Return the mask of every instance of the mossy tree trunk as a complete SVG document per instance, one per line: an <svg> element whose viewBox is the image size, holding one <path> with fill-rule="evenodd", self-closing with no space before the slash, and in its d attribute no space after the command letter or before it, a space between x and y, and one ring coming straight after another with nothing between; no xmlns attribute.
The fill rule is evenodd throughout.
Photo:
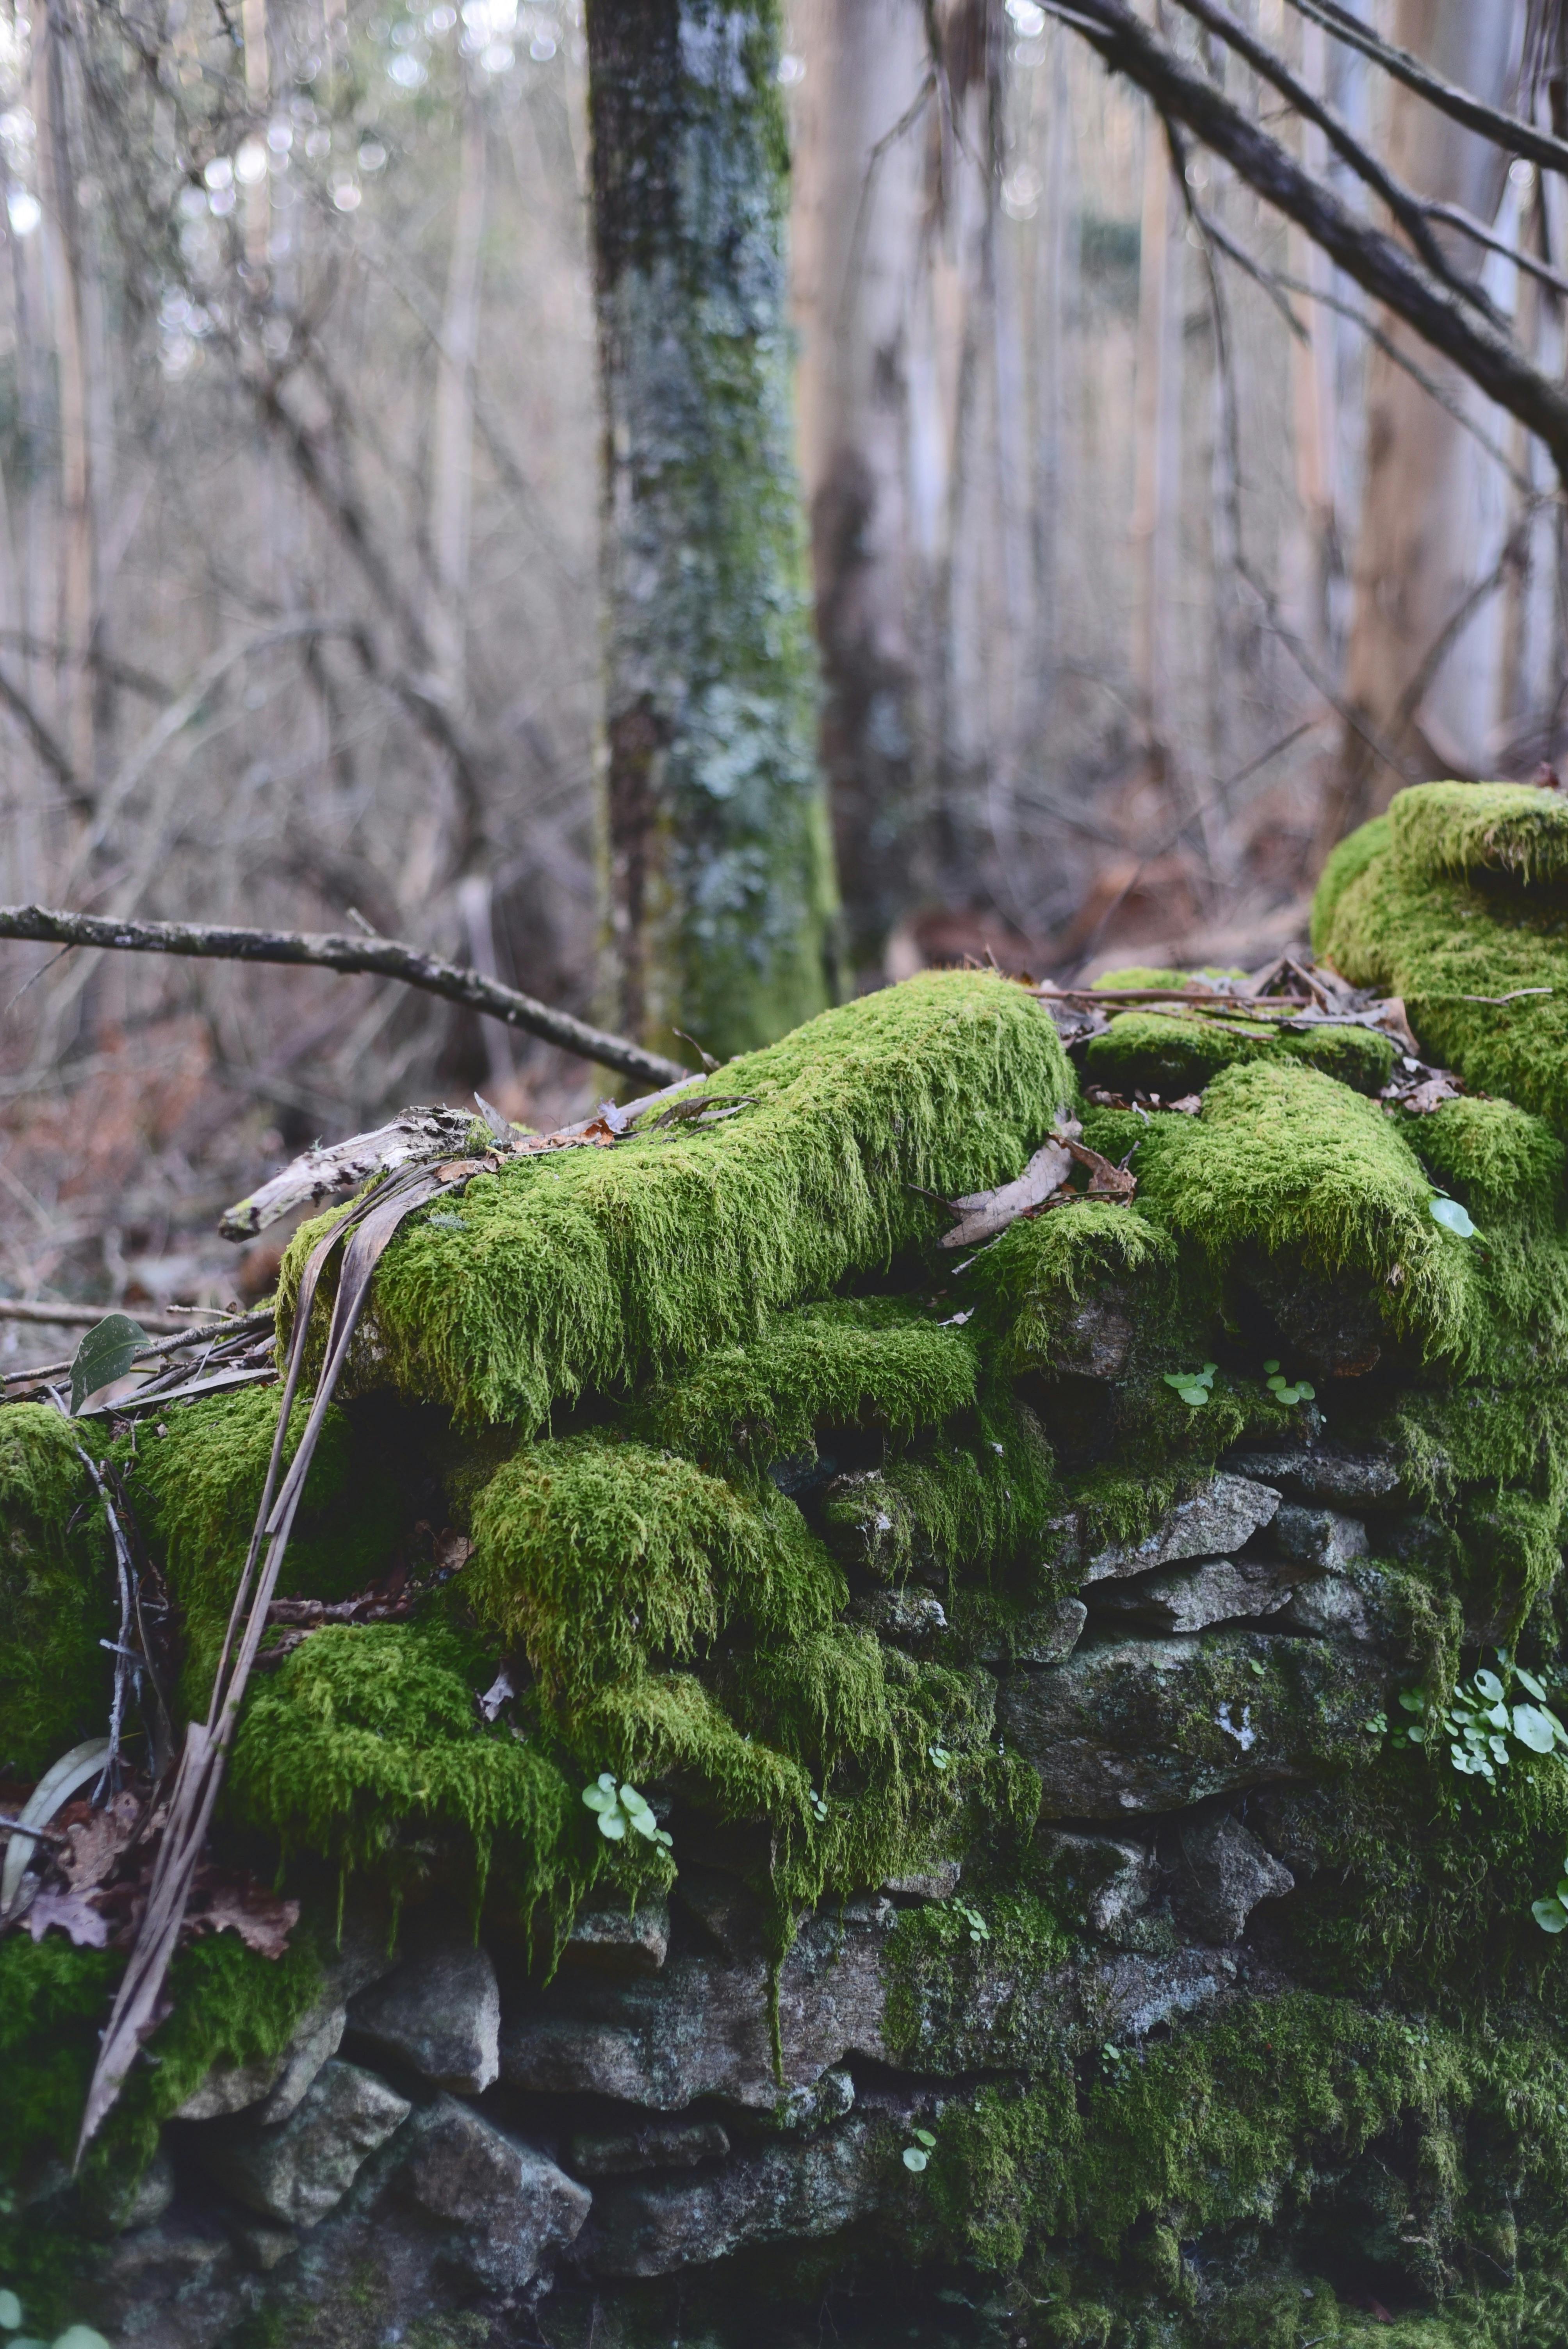
<svg viewBox="0 0 1568 2349"><path fill-rule="evenodd" d="M815 757L818 681L806 582L803 516L794 461L784 250L789 172L774 0L590 0L588 23L597 309L604 412L603 546L607 682L603 822L617 1024L652 1040L680 1026L720 1056L771 1040L828 1001L836 899L824 790Z"/></svg>

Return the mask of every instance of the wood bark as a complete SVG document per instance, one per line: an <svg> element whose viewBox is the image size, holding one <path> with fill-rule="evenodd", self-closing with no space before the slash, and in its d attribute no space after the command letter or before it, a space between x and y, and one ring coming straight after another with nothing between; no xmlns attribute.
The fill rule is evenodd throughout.
<svg viewBox="0 0 1568 2349"><path fill-rule="evenodd" d="M603 414L603 598L607 672L603 823L614 989L621 1025L642 1037L668 1039L678 1027L719 1056L771 1040L829 1001L835 900L826 799L816 755L817 666L807 596L804 521L795 467L784 249L789 169L780 88L778 0L592 0L587 11L596 299Z"/></svg>

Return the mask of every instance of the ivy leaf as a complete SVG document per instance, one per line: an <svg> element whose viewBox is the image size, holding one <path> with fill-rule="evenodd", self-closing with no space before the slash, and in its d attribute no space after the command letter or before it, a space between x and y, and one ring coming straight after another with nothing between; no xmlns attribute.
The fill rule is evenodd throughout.
<svg viewBox="0 0 1568 2349"><path fill-rule="evenodd" d="M1433 1197L1429 1203L1431 1216L1444 1228L1462 1238L1478 1237L1477 1229L1466 1209L1457 1201L1444 1197Z"/></svg>
<svg viewBox="0 0 1568 2349"><path fill-rule="evenodd" d="M135 1353L149 1343L148 1334L138 1322L122 1313L112 1313L86 1331L71 1364L71 1409L73 1415L78 1413L85 1400L103 1387L128 1375Z"/></svg>

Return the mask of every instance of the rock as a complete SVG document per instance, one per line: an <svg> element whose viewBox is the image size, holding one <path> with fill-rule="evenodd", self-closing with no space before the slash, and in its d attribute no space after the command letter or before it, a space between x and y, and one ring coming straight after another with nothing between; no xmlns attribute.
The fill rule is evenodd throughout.
<svg viewBox="0 0 1568 2349"><path fill-rule="evenodd" d="M1086 1582L1139 1575L1181 1559L1221 1557L1241 1547L1274 1516L1281 1496L1274 1487L1229 1473L1213 1475L1198 1492L1169 1511L1152 1532L1139 1544L1109 1544L1088 1559L1085 1572Z"/></svg>
<svg viewBox="0 0 1568 2349"><path fill-rule="evenodd" d="M1233 1992L1237 1982L1234 1961L1222 1952L1182 1948L1166 1958L1130 1954L1101 1961L1085 1990L1086 2009L1102 2023L1104 2037L1140 2040L1179 2017L1213 2011Z"/></svg>
<svg viewBox="0 0 1568 2349"><path fill-rule="evenodd" d="M485 2291L513 2293L531 2282L550 2258L574 2242L593 2202L592 2193L542 2153L449 2096L442 2096L417 2118L410 2155L396 2177L398 2189L430 2216L457 2230L449 2253Z"/></svg>
<svg viewBox="0 0 1568 2349"><path fill-rule="evenodd" d="M1300 1570L1289 1565L1217 1559L1150 1576L1129 1584L1116 1583L1095 1594L1098 1611L1116 1618L1144 1622L1165 1633L1191 1633L1218 1622L1269 1616L1284 1605Z"/></svg>
<svg viewBox="0 0 1568 2349"><path fill-rule="evenodd" d="M672 1958L661 1974L613 1986L562 1985L544 1994L534 2011L505 2024L501 2042L501 2078L510 2085L538 2092L597 2094L664 2111L680 2110L698 2096L717 2095L745 2108L772 2112L780 2095L772 2069L766 1959L759 1953L726 1961L707 1955ZM785 2089L811 2085L851 2053L886 2060L880 2030L882 2009L882 1951L898 1913L888 1901L856 1900L805 1922L780 1971L779 1995Z"/></svg>
<svg viewBox="0 0 1568 2349"><path fill-rule="evenodd" d="M1234 1963L1211 1949L1175 1948L1166 1952L1121 1951L1088 1960L1065 1955L1060 1931L1036 1939L1012 1934L941 1952L915 1952L901 1970L893 2061L903 2072L948 2077L972 2072L1016 2071L1037 2074L1076 2061L1085 2051L1120 2036L1139 2036L1181 2014L1203 2012L1229 1994L1234 1984Z"/></svg>
<svg viewBox="0 0 1568 2349"><path fill-rule="evenodd" d="M1336 1572L1367 1555L1367 1532L1362 1520L1327 1508L1314 1508L1284 1503L1275 1515L1270 1528L1271 1546L1275 1546L1285 1558L1318 1572Z"/></svg>
<svg viewBox="0 0 1568 2349"><path fill-rule="evenodd" d="M388 2138L408 2115L411 2106L372 2072L335 2058L325 2064L296 2110L284 2122L264 2127L248 2120L202 2144L203 2159L211 2178L247 2208L284 2227L315 2227L341 2200L366 2158Z"/></svg>
<svg viewBox="0 0 1568 2349"><path fill-rule="evenodd" d="M1002 1685L997 1721L1007 1744L1041 1775L1046 1819L1103 1819L1180 1808L1203 1797L1262 1783L1301 1777L1326 1763L1342 1764L1364 1750L1367 1697L1346 1651L1325 1643L1253 1630L1108 1644L1078 1651L1067 1662L1045 1671L1014 1673Z"/></svg>
<svg viewBox="0 0 1568 2349"><path fill-rule="evenodd" d="M1233 1454L1230 1465L1249 1476L1278 1486L1295 1500L1346 1508L1360 1508L1394 1506L1406 1497L1398 1461L1391 1449L1353 1453L1332 1444L1319 1444L1300 1448Z"/></svg>
<svg viewBox="0 0 1568 2349"><path fill-rule="evenodd" d="M1216 1943L1234 1942L1242 1933L1253 1909L1264 1899L1282 1897L1295 1889L1295 1878L1238 1819L1222 1816L1183 1824L1181 1833L1182 1864L1178 1897L1182 1915L1201 1935Z"/></svg>
<svg viewBox="0 0 1568 2349"><path fill-rule="evenodd" d="M930 1591L903 1588L879 1591L853 1602L849 1611L851 1619L865 1623L881 1640L918 1651L931 1649L949 1630L947 1617L940 1600Z"/></svg>
<svg viewBox="0 0 1568 2349"><path fill-rule="evenodd" d="M743 2246L829 2235L876 2207L887 2157L878 2151L872 2124L857 2116L838 2129L803 2141L772 2143L752 2158L733 2161L714 2176L688 2181L667 2179L609 2189L596 2198L593 2217L579 2243L579 2258L591 2273L610 2277L655 2276L724 2257Z"/></svg>
<svg viewBox="0 0 1568 2349"><path fill-rule="evenodd" d="M1254 1250L1238 1257L1234 1269L1267 1307L1285 1343L1279 1350L1305 1361L1313 1373L1341 1379L1360 1377L1377 1367L1389 1337L1376 1289L1349 1271L1326 1278L1307 1275L1295 1254L1275 1259Z"/></svg>
<svg viewBox="0 0 1568 2349"><path fill-rule="evenodd" d="M843 1563L879 1583L944 1581L928 1533L916 1517L907 1498L891 1486L881 1469L866 1469L836 1475L823 1489L821 1506L823 1537L830 1550Z"/></svg>
<svg viewBox="0 0 1568 2349"><path fill-rule="evenodd" d="M715 2121L679 2123L650 2121L633 2130L580 2133L572 2138L569 2156L573 2170L591 2178L696 2167L703 2161L727 2158L730 2150L729 2137L721 2125Z"/></svg>
<svg viewBox="0 0 1568 2349"><path fill-rule="evenodd" d="M976 1661L993 1669L1013 1663L1042 1666L1060 1661L1072 1652L1088 1619L1088 1609L1080 1599L1068 1598L1023 1615L988 1632L976 1650Z"/></svg>
<svg viewBox="0 0 1568 2349"><path fill-rule="evenodd" d="M1130 1359L1136 1328L1134 1300L1126 1287L1112 1284L1082 1300L1065 1317L1056 1331L1049 1351L1049 1370L1053 1375L1066 1374L1108 1381L1123 1375Z"/></svg>
<svg viewBox="0 0 1568 2349"><path fill-rule="evenodd" d="M954 1857L934 1862L929 1869L885 1880L879 1889L890 1896L930 1901L949 1899L962 1881L962 1863Z"/></svg>
<svg viewBox="0 0 1568 2349"><path fill-rule="evenodd" d="M1364 1597L1355 1582L1336 1574L1310 1578L1295 1588L1284 1614L1291 1628L1311 1635L1342 1640L1357 1644L1374 1644L1377 1638Z"/></svg>
<svg viewBox="0 0 1568 2349"><path fill-rule="evenodd" d="M857 2100L852 2075L846 2067L835 2067L823 2074L813 2085L792 2087L779 2101L774 2116L777 2125L784 2130L799 2132L829 2126L847 2116Z"/></svg>
<svg viewBox="0 0 1568 2349"><path fill-rule="evenodd" d="M111 2198L106 2218L116 2233L123 2233L154 2225L165 2216L176 2197L176 2178L173 2165L167 2149L161 2144L136 2182L117 2201Z"/></svg>
<svg viewBox="0 0 1568 2349"><path fill-rule="evenodd" d="M270 2226L259 2220L237 2226L233 2231L234 2245L246 2263L254 2272L269 2273L299 2248L299 2239L292 2230Z"/></svg>
<svg viewBox="0 0 1568 2349"><path fill-rule="evenodd" d="M119 2236L94 2276L94 2315L117 2332L143 2309L155 2308L197 2288L220 2282L234 2270L234 2251L227 2232L209 2217L182 2215Z"/></svg>
<svg viewBox="0 0 1568 2349"><path fill-rule="evenodd" d="M494 1967L488 1952L458 1929L450 1932L421 1920L412 1948L387 1978L358 1995L349 2006L349 2023L356 2038L380 2061L408 2071L437 2085L459 2094L480 2094L494 2083L499 2070L500 1994Z"/></svg>
<svg viewBox="0 0 1568 2349"><path fill-rule="evenodd" d="M347 2010L339 2001L318 2002L301 2021L277 2058L243 2066L215 2068L172 2116L180 2121L206 2121L253 2107L253 2118L268 2124L285 2120L297 2107L325 2062L335 2054L344 2033Z"/></svg>
<svg viewBox="0 0 1568 2349"><path fill-rule="evenodd" d="M1034 1852L1052 1906L1063 1916L1108 1939L1116 1939L1140 1918L1157 1887L1160 1872L1152 1852L1138 1842L1047 1826L1037 1829Z"/></svg>
<svg viewBox="0 0 1568 2349"><path fill-rule="evenodd" d="M669 1943L669 1910L665 1900L641 1900L634 1911L608 1908L578 1912L561 1957L561 1966L568 1971L618 1976L657 1971L665 1963Z"/></svg>
<svg viewBox="0 0 1568 2349"><path fill-rule="evenodd" d="M766 1956L769 1944L769 1913L762 1900L734 1875L682 1866L674 1891L684 1909L696 1918L727 1958L757 1961Z"/></svg>

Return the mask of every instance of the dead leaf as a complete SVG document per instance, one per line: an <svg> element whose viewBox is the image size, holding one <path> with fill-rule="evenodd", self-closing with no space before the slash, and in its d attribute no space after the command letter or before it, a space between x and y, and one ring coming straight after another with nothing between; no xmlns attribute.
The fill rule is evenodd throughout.
<svg viewBox="0 0 1568 2349"><path fill-rule="evenodd" d="M504 1664L489 1688L476 1699L478 1709L484 1719L490 1723L495 1722L504 1705L513 1701L517 1693Z"/></svg>
<svg viewBox="0 0 1568 2349"><path fill-rule="evenodd" d="M1083 1196L1107 1198L1129 1204L1137 1194L1137 1177L1076 1139L1069 1139L1065 1145L1072 1158L1089 1171L1091 1180Z"/></svg>
<svg viewBox="0 0 1568 2349"><path fill-rule="evenodd" d="M76 1947L101 1949L108 1945L108 1924L88 1896L79 1890L46 1886L34 1899L24 1919L36 1943L50 1930L65 1930Z"/></svg>
<svg viewBox="0 0 1568 2349"><path fill-rule="evenodd" d="M1398 998L1389 998L1378 1003L1376 1008L1379 1025L1400 1043L1405 1050L1418 1058L1421 1049L1409 1026L1404 1001Z"/></svg>
<svg viewBox="0 0 1568 2349"><path fill-rule="evenodd" d="M1438 1071L1426 1079L1402 1098L1401 1104L1407 1111L1418 1114L1429 1113L1444 1102L1460 1097L1460 1089L1445 1071Z"/></svg>
<svg viewBox="0 0 1568 2349"><path fill-rule="evenodd" d="M1028 1210L1040 1207L1059 1188L1070 1172L1074 1144L1069 1138L1082 1129L1072 1120L1033 1154L1020 1177L990 1192L967 1195L951 1203L961 1219L938 1243L944 1250L975 1246L998 1234Z"/></svg>
<svg viewBox="0 0 1568 2349"><path fill-rule="evenodd" d="M1170 1112L1185 1115L1198 1115L1202 1108L1202 1094L1191 1093L1166 1104Z"/></svg>
<svg viewBox="0 0 1568 2349"><path fill-rule="evenodd" d="M66 1847L56 1863L69 1887L82 1893L102 1883L108 1878L136 1835L142 1809L135 1795L125 1790L101 1809L90 1811L88 1816L67 1829Z"/></svg>
<svg viewBox="0 0 1568 2349"><path fill-rule="evenodd" d="M184 1930L191 1935L233 1930L254 1952L273 1960L283 1956L300 1913L299 1900L284 1899L250 1878L226 1878L205 1884L199 1873L192 1899L184 1920Z"/></svg>

